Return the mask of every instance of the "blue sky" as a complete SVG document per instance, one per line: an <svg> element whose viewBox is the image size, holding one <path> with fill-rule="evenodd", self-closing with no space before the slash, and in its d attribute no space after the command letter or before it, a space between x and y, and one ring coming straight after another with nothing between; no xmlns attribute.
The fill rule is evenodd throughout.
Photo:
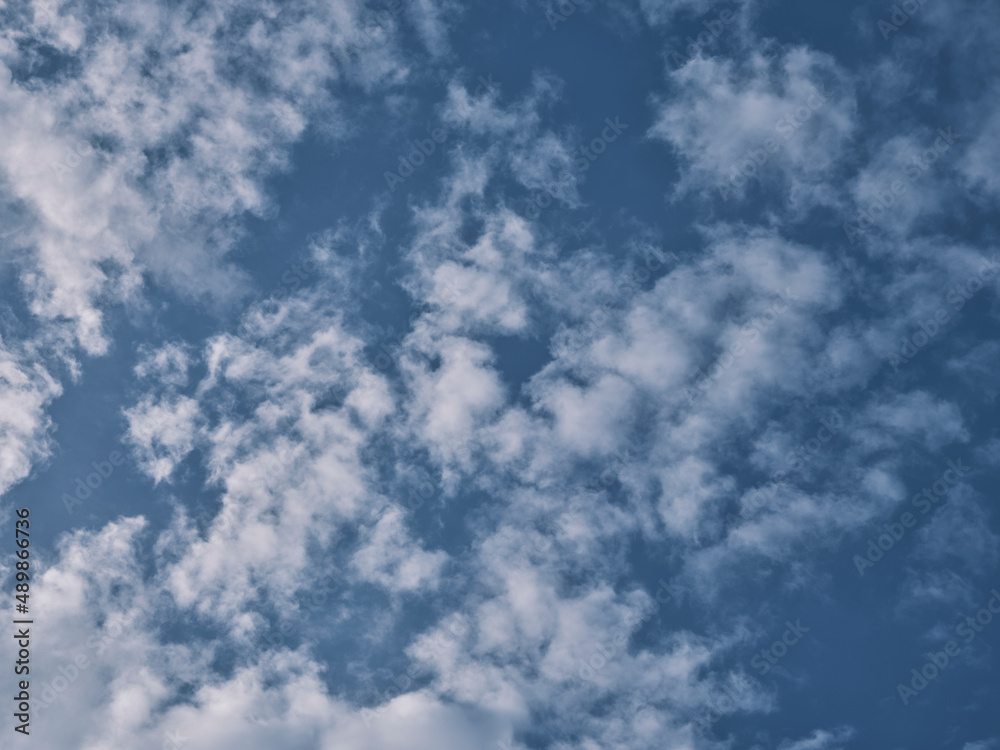
<svg viewBox="0 0 1000 750"><path fill-rule="evenodd" d="M45 749L600 750L996 750L1000 595L997 372L1000 8L971 0L852 4L695 0L459 2L455 0L106 3L34 1L0 7L0 534L13 550L15 509L31 509L32 737L4 717L0 745ZM0 561L4 591L15 589L14 557ZM16 646L4 638L0 655L12 665Z"/></svg>

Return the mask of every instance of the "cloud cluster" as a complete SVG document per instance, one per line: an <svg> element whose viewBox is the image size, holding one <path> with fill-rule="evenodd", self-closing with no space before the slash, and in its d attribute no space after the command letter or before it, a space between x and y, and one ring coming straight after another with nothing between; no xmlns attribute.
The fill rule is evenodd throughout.
<svg viewBox="0 0 1000 750"><path fill-rule="evenodd" d="M726 747L715 722L777 711L784 685L749 678L746 664L794 615L776 611L776 591L796 602L834 596L834 565L853 576L850 549L881 533L960 451L980 462L905 541L894 615L977 601L977 585L997 566L996 536L977 472L996 463L996 442L975 446L982 429L974 402L931 386L929 369L974 384L995 368L998 350L965 325L975 309L995 319L996 279L985 281L902 369L890 359L994 253L989 237L949 236L940 195L955 187L963 211L979 211L998 189L984 164L994 146L994 111L974 117L873 230L852 244L840 225L876 199L940 125L913 121L897 132L867 112L873 87L884 94L912 52L901 37L872 82L826 52L748 35L731 57L697 54L648 94L648 122L630 124L643 146L671 153L678 169L662 193L698 212L682 248L629 220L630 238L614 253L599 232L575 231L588 172L573 165L591 130L552 124L566 91L558 75L537 71L520 92L469 88L448 71L433 126L447 132L430 186L407 197L401 226L387 227L385 202L308 240L309 280L252 303L208 335L187 340L175 332L137 349L123 435L137 471L170 508L163 525L139 504L131 516L64 535L32 583L54 647L39 656L37 685L49 687L36 735L39 748L302 748L549 748L565 750ZM0 99L11 137L0 146L0 211L22 227L6 243L27 306L43 333L0 340L0 493L23 480L50 451L50 406L63 390L53 371L79 375L78 355L110 352L109 309L153 317L158 293L180 304L233 303L252 285L233 256L250 217L271 218L267 178L292 167L290 147L304 137L343 138L355 128L339 88L376 96L412 75L403 44L405 18L421 42L420 61L447 57L454 4L404 0L371 28L360 2L283 4L67 5L16 17L0 38ZM832 724L769 741L782 750L840 750L861 736L857 727ZM410 317L391 342L371 314L389 277ZM677 13L707 12L711 3L641 1L639 9L657 34ZM791 654L767 679L804 682ZM659 599L654 581L673 580L684 590L683 602ZM304 605L318 581L337 581L323 607ZM553 198L546 214L523 209L532 190Z"/></svg>

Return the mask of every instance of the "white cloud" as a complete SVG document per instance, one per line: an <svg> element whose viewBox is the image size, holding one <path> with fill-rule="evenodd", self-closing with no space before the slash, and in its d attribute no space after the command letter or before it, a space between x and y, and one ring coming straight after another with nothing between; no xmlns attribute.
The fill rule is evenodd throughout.
<svg viewBox="0 0 1000 750"><path fill-rule="evenodd" d="M665 141L675 150L683 169L676 193L696 191L724 200L738 199L758 180L767 185L775 184L787 196L791 206L836 205L837 197L825 184L844 155L857 125L856 105L850 79L831 57L802 46L781 51L754 52L748 59L739 62L729 59L697 56L670 74L673 92L657 102L657 119L648 136Z"/></svg>
<svg viewBox="0 0 1000 750"><path fill-rule="evenodd" d="M1000 745L1000 737L991 739L968 743L963 746L962 750L992 750Z"/></svg>
<svg viewBox="0 0 1000 750"><path fill-rule="evenodd" d="M377 582L392 591L414 591L426 588L436 588L439 581L440 571L448 556L441 552L426 552L417 548L405 527L402 513L396 509L386 511L378 521L354 556L352 561L364 580Z"/></svg>
<svg viewBox="0 0 1000 750"><path fill-rule="evenodd" d="M149 396L125 413L129 426L128 440L134 445L140 468L157 483L170 478L178 464L191 452L194 447L201 420L198 402L190 398L181 396L172 398L168 397L155 401Z"/></svg>
<svg viewBox="0 0 1000 750"><path fill-rule="evenodd" d="M34 351L20 347L11 348L10 344L0 339L0 495L4 494L10 487L27 477L35 463L49 455L51 451L51 420L45 412L51 402L63 392L58 382L37 359Z"/></svg>
<svg viewBox="0 0 1000 750"><path fill-rule="evenodd" d="M910 491L907 467L975 434L965 406L887 376L867 393L897 332L941 303L936 286L968 275L984 252L943 240L910 242L877 267L864 268L837 248L811 245L781 222L699 224L687 252L634 284L645 236L618 253L518 215L511 197L559 180L576 140L574 128L549 128L546 109L561 96L556 79L539 75L521 100L451 85L439 114L456 136L438 198L412 201L412 235L398 242L404 288L416 313L381 371L374 324L362 320L361 270L386 247L377 206L368 233L342 225L308 243L319 270L307 288L280 292L200 344L172 341L138 353L139 391L125 413L138 466L162 492L184 493L166 530L134 517L64 537L53 560L41 560L37 592L58 645L41 658L40 674L51 679L81 651L94 659L57 698L60 719L40 729L40 748L158 748L175 732L193 749L235 746L372 750L489 747L539 732L558 750L713 747L701 719L771 711L779 704L775 689L747 681L738 659L760 628L716 604L728 586L773 572L776 592L807 587L825 596L824 575L798 553L803 542L829 548L896 509ZM20 124L12 147L0 146L5 213L29 212L36 225L21 241L22 280L63 355L69 327L86 352L106 351L105 296L139 306L144 277L231 300L245 283L229 262L243 215L270 216L266 178L287 166L288 148L319 115L331 115L328 137L351 131L334 90L344 80L369 93L411 75L396 46L398 26L408 18L433 56L448 54L447 23L462 9L421 0L358 43L361 4L265 6L251 19L243 4L188 15L146 4L112 12L124 24L104 34L74 5L43 24L51 43L78 62L93 101L80 103L68 81L25 87L11 75L0 82ZM842 206L835 182L858 122L852 80L831 58L806 48L767 44L741 61L697 58L671 75L677 96L658 102L651 135L672 145L681 160L680 192L713 190L734 163L803 106L809 114L760 170L766 187L779 186L791 209ZM966 575L939 575L932 567L956 558L969 575L996 561L982 498L970 488L920 530L903 600L952 602L970 590ZM54 379L9 342L0 361L3 490L47 453L45 408L60 392ZM642 546L689 585L699 616L682 619L636 581L634 557ZM548 338L548 358L519 387L507 382L497 338ZM40 166L103 113L107 141L51 185ZM871 161L847 192L867 197L901 142L876 138ZM846 727L781 741L780 750L838 750L854 736ZM345 584L336 600L306 617L302 596L325 574ZM777 472L773 498L733 525L722 520ZM836 398L847 395L835 437L801 460ZM170 54L147 80L128 79L154 39ZM646 3L642 7L657 24L679 9L701 12L708 3ZM267 95L249 96L243 59L266 71ZM358 676L389 673L374 700L354 692ZM576 175L553 189L563 208L579 208ZM412 514L398 507L421 481L433 488ZM974 374L991 352L951 360L951 370ZM177 470L187 460L205 467L204 487ZM23 63L9 41L0 46L9 71ZM208 511L194 518L187 494L199 493ZM52 125L79 110L72 133ZM810 109L814 88L827 99Z"/></svg>

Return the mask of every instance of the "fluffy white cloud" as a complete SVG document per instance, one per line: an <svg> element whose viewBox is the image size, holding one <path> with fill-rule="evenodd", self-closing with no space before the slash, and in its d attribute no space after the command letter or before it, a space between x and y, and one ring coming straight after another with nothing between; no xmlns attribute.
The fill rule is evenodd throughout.
<svg viewBox="0 0 1000 750"><path fill-rule="evenodd" d="M157 483L169 478L179 463L193 449L201 421L198 402L190 398L182 397L167 397L155 401L149 396L125 413L129 425L128 440L135 445L140 467Z"/></svg>
<svg viewBox="0 0 1000 750"><path fill-rule="evenodd" d="M850 76L829 56L803 47L754 53L746 60L696 56L669 75L674 88L670 96L659 101L657 119L648 136L665 141L673 148L684 168L676 192L698 191L725 200L740 199L753 184L776 185L793 206L834 205L839 198L825 183L834 173L857 126L856 101Z"/></svg>
<svg viewBox="0 0 1000 750"><path fill-rule="evenodd" d="M385 240L379 204L363 229L344 223L308 242L317 270L307 289L283 290L203 341L140 348L134 370L140 384L125 415L136 464L161 496L180 495L166 529L129 517L65 536L52 559L39 559L38 600L59 645L40 657L39 675L56 697L37 738L40 748L158 748L180 736L186 748L524 748L528 734L545 736L556 750L722 747L708 729L720 717L774 711L779 693L747 676L742 660L772 617L766 600L755 623L726 605L723 595L754 578L781 591L828 592L820 556L886 521L916 491L908 472L942 450L973 441L971 407L932 392L886 365L896 341L942 305L941 284L967 281L988 252L943 238L896 242L921 226L913 206L894 217L889 240L870 238L855 257L839 242L812 239L795 224L810 209L839 210L869 200L911 144L908 136L873 136L853 180L837 186L851 139L860 135L855 80L832 58L808 48L762 43L739 59L697 57L670 75L673 98L654 98L651 134L679 156L678 196L715 190L749 150L765 149L755 180L780 190L778 206L754 225L707 216L680 255L668 255L642 231L620 253L516 209L524 190L551 190L557 210L580 208L572 128L547 127L561 88L555 77L537 75L521 98L449 84L438 115L454 135L435 194L412 199L405 238ZM238 297L245 279L229 263L242 216L269 217L266 177L287 167L288 148L319 115L328 117L327 138L351 130L335 91L342 81L369 93L411 75L395 44L405 17L432 56L446 56L448 23L461 8L419 0L362 36L360 3L171 10L147 4L116 10L70 5L1 37L14 146L0 145L2 211L34 228L19 230L17 261L36 316L51 323L49 355L106 351L105 298L140 307L144 278L173 285L190 296ZM965 485L915 535L900 607L970 601L972 577L996 566L996 542L981 495ZM61 390L28 348L5 343L0 360L0 492L24 477L47 450L45 409ZM389 251L415 314L392 345L379 349L381 331L363 316L374 293L360 283L372 256ZM70 79L23 84L30 70L14 42L39 33L74 65ZM649 565L677 574L692 612L680 614L639 578L635 558L646 549ZM531 372L512 375L502 362L504 346L531 338L548 343ZM853 738L842 727L779 742L781 750L837 750ZM994 353L987 345L944 362L944 369L976 380ZM47 176L44 159L89 136L95 152ZM694 1L641 3L652 23L710 6ZM335 599L310 610L304 597L329 575L341 584ZM991 188L962 161L958 176L986 196ZM259 89L245 81L244 59L265 72ZM164 59L138 78L154 40ZM996 464L995 444L974 454ZM375 697L357 688L370 677Z"/></svg>
<svg viewBox="0 0 1000 750"><path fill-rule="evenodd" d="M33 347L11 346L0 338L0 495L28 475L35 463L49 455L51 421L46 411L51 401L62 393L62 387L37 358L37 352Z"/></svg>

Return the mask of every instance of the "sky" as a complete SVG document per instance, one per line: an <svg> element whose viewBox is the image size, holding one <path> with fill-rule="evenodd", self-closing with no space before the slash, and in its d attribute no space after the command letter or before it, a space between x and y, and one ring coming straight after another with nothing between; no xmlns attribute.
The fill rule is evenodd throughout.
<svg viewBox="0 0 1000 750"><path fill-rule="evenodd" d="M1000 285L1000 5L984 0L825 3L782 0L307 0L29 1L0 3L0 587L4 592L0 747L52 750L1000 750L1000 527L994 507L1000 483ZM30 671L15 674L26 616Z"/></svg>

